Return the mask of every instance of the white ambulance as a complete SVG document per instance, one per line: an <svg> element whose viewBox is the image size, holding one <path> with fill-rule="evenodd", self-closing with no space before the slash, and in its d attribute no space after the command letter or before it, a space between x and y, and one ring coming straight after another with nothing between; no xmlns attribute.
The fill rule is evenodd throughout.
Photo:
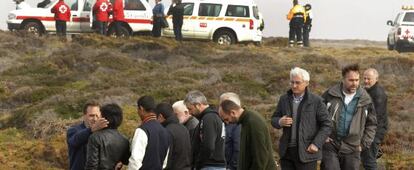
<svg viewBox="0 0 414 170"><path fill-rule="evenodd" d="M52 0L52 2L43 8L27 8L11 11L8 15L7 23L9 30L26 30L35 34L55 33L56 31L54 18L54 14L50 12L52 7L59 1L57 0ZM122 32L123 36L128 36L138 32L147 32L152 30L152 9L147 0L124 0L124 7L125 21L122 25ZM67 22L67 34L93 32L92 28L91 28L93 20L91 9L97 0L65 0L65 2L71 9L71 18L70 22ZM111 22L108 27L108 34L114 34L114 28ZM111 1L113 4L113 0L109 0Z"/></svg>
<svg viewBox="0 0 414 170"><path fill-rule="evenodd" d="M402 9L397 15L394 21L389 20L388 22L387 20L387 25L393 26L392 27L389 32L387 38L387 45L389 50L396 50L399 52L401 52L410 48L414 48L414 6L403 6Z"/></svg>
<svg viewBox="0 0 414 170"><path fill-rule="evenodd" d="M184 20L182 28L182 32L183 38L208 39L224 45L233 44L239 42L253 42L260 43L262 39L262 32L263 28L262 23L262 19L257 6L253 0L183 0L182 2L184 6ZM170 26L162 31L164 36L174 37L174 34L172 20L172 16L168 16L167 20Z"/></svg>

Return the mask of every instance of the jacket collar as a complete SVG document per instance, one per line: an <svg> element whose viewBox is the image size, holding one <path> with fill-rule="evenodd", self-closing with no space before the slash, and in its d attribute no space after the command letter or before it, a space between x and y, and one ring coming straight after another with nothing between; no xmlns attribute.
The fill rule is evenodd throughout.
<svg viewBox="0 0 414 170"><path fill-rule="evenodd" d="M310 95L310 91L309 91L308 87L306 87L305 92L303 96L302 102L310 98L309 95ZM292 90L290 88L287 92L288 95L290 100L293 100L293 95L294 95Z"/></svg>
<svg viewBox="0 0 414 170"><path fill-rule="evenodd" d="M365 89L364 89L360 86L359 86L356 93L355 97L359 97L358 103L358 107L366 105L372 103L370 96L368 94ZM328 90L328 93L333 96L336 97L341 98L342 102L344 99L344 95L343 97L342 91L343 83L338 83Z"/></svg>
<svg viewBox="0 0 414 170"><path fill-rule="evenodd" d="M178 118L175 116L171 116L165 120L162 124L164 127L168 125L168 124L172 124L177 123L178 125L179 121Z"/></svg>
<svg viewBox="0 0 414 170"><path fill-rule="evenodd" d="M201 119L208 113L213 113L217 114L217 112L210 106L208 107L202 111L198 117L200 119Z"/></svg>

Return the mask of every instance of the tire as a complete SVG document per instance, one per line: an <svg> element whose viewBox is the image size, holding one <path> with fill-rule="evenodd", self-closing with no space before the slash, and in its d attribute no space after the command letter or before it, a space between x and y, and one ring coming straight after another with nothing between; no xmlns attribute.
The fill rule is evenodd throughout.
<svg viewBox="0 0 414 170"><path fill-rule="evenodd" d="M28 22L24 25L23 29L27 32L32 34L38 36L42 35L44 32L41 25L37 22Z"/></svg>
<svg viewBox="0 0 414 170"><path fill-rule="evenodd" d="M122 38L124 37L128 37L130 36L130 32L129 31L126 27L122 26L119 28L121 28L120 31L121 29L121 33L120 37ZM116 35L115 27L113 25L108 31L108 36L114 37L118 37Z"/></svg>
<svg viewBox="0 0 414 170"><path fill-rule="evenodd" d="M236 39L235 35L231 32L227 30L223 30L219 31L214 37L214 40L217 44L222 45L229 45L234 44L236 43Z"/></svg>
<svg viewBox="0 0 414 170"><path fill-rule="evenodd" d="M387 44L388 50L392 51L393 49L394 51L394 45L391 45L390 42L389 38L387 38Z"/></svg>

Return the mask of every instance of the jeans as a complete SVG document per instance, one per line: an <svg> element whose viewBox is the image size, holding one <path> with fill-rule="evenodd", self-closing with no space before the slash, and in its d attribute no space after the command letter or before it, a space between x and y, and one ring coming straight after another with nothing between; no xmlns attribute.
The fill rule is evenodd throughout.
<svg viewBox="0 0 414 170"><path fill-rule="evenodd" d="M365 150L361 153L361 158L363 165L365 169L366 170L376 170L377 168L376 156L378 152L379 148L379 144L373 142L370 148Z"/></svg>
<svg viewBox="0 0 414 170"><path fill-rule="evenodd" d="M296 147L289 147L286 152L285 156L280 159L281 163L281 169L284 170L316 170L317 168L317 161L310 162L306 163L301 162L299 157L298 148Z"/></svg>
<svg viewBox="0 0 414 170"><path fill-rule="evenodd" d="M200 169L203 170L226 170L226 168L222 167L207 166L204 167Z"/></svg>
<svg viewBox="0 0 414 170"><path fill-rule="evenodd" d="M55 22L56 32L57 36L64 37L66 36L66 21L55 20L57 21Z"/></svg>
<svg viewBox="0 0 414 170"><path fill-rule="evenodd" d="M311 30L311 26L309 25L305 25L303 28L303 42L305 47L309 47L310 46L309 43L309 34Z"/></svg>
<svg viewBox="0 0 414 170"><path fill-rule="evenodd" d="M321 166L321 170L359 170L360 162L360 156L361 152L357 151L350 153L346 154L344 153L340 153L338 149L331 142L323 144L323 153Z"/></svg>
<svg viewBox="0 0 414 170"><path fill-rule="evenodd" d="M182 41L182 24L173 24L174 33L175 35L175 39L178 41Z"/></svg>
<svg viewBox="0 0 414 170"><path fill-rule="evenodd" d="M106 35L107 33L107 22L96 21L96 25L97 33L101 34L102 35Z"/></svg>

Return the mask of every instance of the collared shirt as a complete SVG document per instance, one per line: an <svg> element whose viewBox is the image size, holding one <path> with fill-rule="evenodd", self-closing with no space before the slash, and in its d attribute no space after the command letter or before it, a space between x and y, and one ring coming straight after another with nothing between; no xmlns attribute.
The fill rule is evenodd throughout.
<svg viewBox="0 0 414 170"><path fill-rule="evenodd" d="M293 95L293 102L295 103L299 103L303 100L304 94L301 94L303 95L296 97L298 96Z"/></svg>

